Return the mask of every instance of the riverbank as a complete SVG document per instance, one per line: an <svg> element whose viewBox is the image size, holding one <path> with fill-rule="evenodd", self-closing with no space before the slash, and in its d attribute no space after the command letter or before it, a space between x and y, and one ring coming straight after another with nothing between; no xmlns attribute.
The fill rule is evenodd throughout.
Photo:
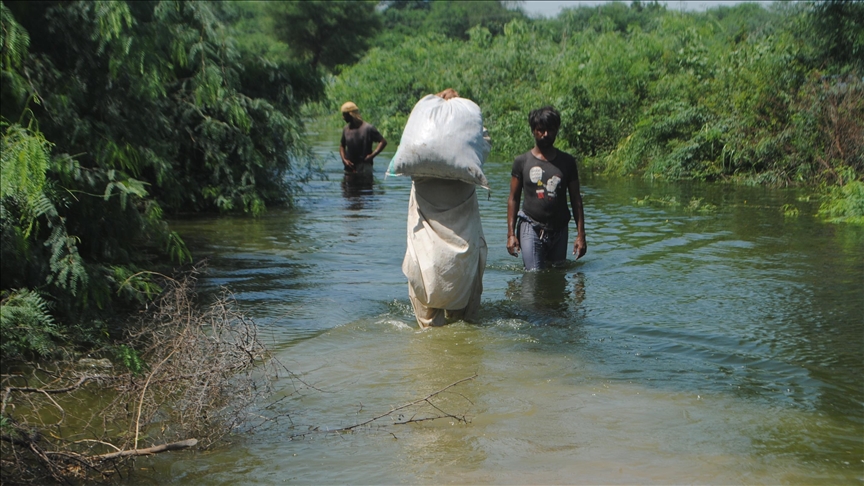
<svg viewBox="0 0 864 486"><path fill-rule="evenodd" d="M2 375L2 423L0 472L4 483L21 484L88 482L127 478L136 457L187 449L205 450L220 442L228 435L257 426L274 418L258 414L253 420L249 410L260 406L270 393L270 382L282 372L261 341L255 321L237 312L227 290L212 302L200 306L193 286L198 275L193 273L181 281L172 280L160 297L143 314L129 323L123 340L116 346L124 352L110 359L95 350L88 357L33 363L5 363Z"/></svg>

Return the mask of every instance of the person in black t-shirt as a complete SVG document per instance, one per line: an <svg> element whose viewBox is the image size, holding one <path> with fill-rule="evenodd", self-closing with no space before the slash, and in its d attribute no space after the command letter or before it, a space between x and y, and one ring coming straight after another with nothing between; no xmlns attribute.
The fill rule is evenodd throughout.
<svg viewBox="0 0 864 486"><path fill-rule="evenodd" d="M508 225L507 250L512 255L517 257L521 250L525 270L543 269L548 264L557 264L566 260L568 225L572 215L567 205L568 194L572 208L572 214L576 221L577 234L573 247L573 252L577 260L586 254L587 246L585 237L583 208L578 173L574 157L553 147L560 125L560 114L551 105L529 112L529 123L536 145L529 151L516 157L512 166L507 216ZM525 198L519 211L520 202L523 193Z"/></svg>
<svg viewBox="0 0 864 486"><path fill-rule="evenodd" d="M348 173L371 174L374 158L386 147L387 142L376 127L364 121L360 115L358 107L352 102L348 101L341 106L342 117L347 123L343 130L340 146L340 152L345 172ZM371 145L377 141L377 145L373 151Z"/></svg>

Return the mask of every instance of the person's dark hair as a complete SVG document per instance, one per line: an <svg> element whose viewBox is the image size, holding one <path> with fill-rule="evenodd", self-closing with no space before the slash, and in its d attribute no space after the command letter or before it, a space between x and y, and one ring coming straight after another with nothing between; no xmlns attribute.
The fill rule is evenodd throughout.
<svg viewBox="0 0 864 486"><path fill-rule="evenodd" d="M533 110L529 113L528 119L531 130L541 127L548 129L559 129L561 122L560 114L553 106L544 106L544 107Z"/></svg>

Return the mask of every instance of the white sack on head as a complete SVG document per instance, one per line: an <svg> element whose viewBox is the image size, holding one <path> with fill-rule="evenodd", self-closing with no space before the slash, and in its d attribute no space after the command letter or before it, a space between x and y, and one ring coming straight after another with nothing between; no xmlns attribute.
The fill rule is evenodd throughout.
<svg viewBox="0 0 864 486"><path fill-rule="evenodd" d="M491 148L488 141L483 137L484 132L482 114L479 106L472 101L464 98L454 98L447 100L434 95L428 95L417 102L410 115L396 153L391 161L387 174L458 180L479 185L488 189L488 182L481 169Z"/></svg>

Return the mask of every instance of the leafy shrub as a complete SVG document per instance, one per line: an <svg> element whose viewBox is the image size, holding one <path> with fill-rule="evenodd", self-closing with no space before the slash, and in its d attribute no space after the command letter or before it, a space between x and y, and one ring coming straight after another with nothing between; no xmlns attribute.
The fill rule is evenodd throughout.
<svg viewBox="0 0 864 486"><path fill-rule="evenodd" d="M864 182L860 181L852 181L840 187L831 187L825 196L819 208L818 215L832 222L841 222L857 224L864 224Z"/></svg>
<svg viewBox="0 0 864 486"><path fill-rule="evenodd" d="M227 5L205 2L86 2L0 3L2 62L2 181L0 185L0 288L17 297L9 302L36 302L24 289L37 289L54 321L35 320L18 328L24 337L4 343L3 354L48 350L38 335L106 337L100 323L113 312L127 311L159 294L155 271L173 263L191 262L191 254L177 233L169 229L163 213L229 211L259 215L269 205L290 203L300 184L313 174L304 140L300 105L321 95L323 87L316 73L284 59L278 62L262 55L246 55L256 44L237 46L232 35L240 32L222 21L232 15Z"/></svg>
<svg viewBox="0 0 864 486"><path fill-rule="evenodd" d="M862 2L830 2L779 4L767 9L750 3L690 13L668 11L661 4L625 3L567 9L554 19L512 20L500 32L478 26L468 31L468 39L459 39L424 30L423 9L410 10L413 26L409 35L395 27L361 61L341 72L327 88L330 114L347 98L359 102L367 117L390 137L398 139L411 105L422 96L451 86L481 105L497 156L509 159L532 145L525 118L531 109L552 103L563 113L558 147L584 156L586 167L609 174L671 179L724 180L770 185L844 183L836 175L846 166L864 174L864 143L861 56L854 21L864 13Z"/></svg>
<svg viewBox="0 0 864 486"><path fill-rule="evenodd" d="M65 337L51 314L48 302L38 293L25 289L10 292L4 291L0 294L0 333L3 337L0 349L4 358L12 358L26 355L49 356L58 349L55 340Z"/></svg>

